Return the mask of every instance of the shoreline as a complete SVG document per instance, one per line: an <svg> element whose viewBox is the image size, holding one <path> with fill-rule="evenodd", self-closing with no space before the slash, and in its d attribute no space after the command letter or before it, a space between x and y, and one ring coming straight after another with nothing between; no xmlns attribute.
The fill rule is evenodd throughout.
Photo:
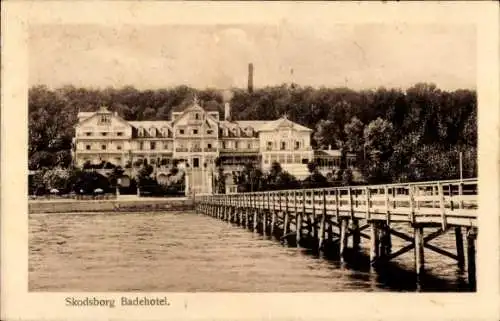
<svg viewBox="0 0 500 321"><path fill-rule="evenodd" d="M153 211L181 211L194 210L194 204L192 199L188 198L139 198L135 199L119 199L97 200L30 200L28 203L28 214L65 213L113 213L130 212Z"/></svg>

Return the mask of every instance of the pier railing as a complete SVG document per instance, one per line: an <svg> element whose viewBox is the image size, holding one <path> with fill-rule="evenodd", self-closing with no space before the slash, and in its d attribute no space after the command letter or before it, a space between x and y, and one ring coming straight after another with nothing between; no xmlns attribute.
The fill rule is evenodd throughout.
<svg viewBox="0 0 500 321"><path fill-rule="evenodd" d="M332 215L338 217L346 217L371 220L402 221L419 224L432 223L439 223L444 227L449 224L460 226L476 226L478 203L478 196L477 178L471 179L393 184L308 189L283 190L220 195L200 196L196 202L203 204L260 209L274 211L283 211L307 213L314 215Z"/></svg>
<svg viewBox="0 0 500 321"><path fill-rule="evenodd" d="M352 250L356 252L360 249L362 237L368 239L370 243L369 251L371 265L396 258L414 249L416 274L420 275L424 270L424 248L457 261L458 265L462 268L466 261L470 285L475 288L475 246L477 232L478 190L477 179L456 180L379 185L270 191L222 195L211 195L199 196L195 204L196 210L201 213L261 232L265 235L269 231L273 236L277 230L281 240L286 240L290 237L294 237L298 246L305 238L313 241L318 251L324 251L328 244L339 244L340 259L343 260L348 246L348 239L352 237ZM452 229L455 231L456 254L428 242L446 233ZM392 251L392 235L401 239L407 244L396 251ZM412 236L392 227L401 223L414 232ZM467 253L467 262L465 256L462 230L466 230ZM435 229L425 236L424 229ZM369 236L361 231L370 230Z"/></svg>

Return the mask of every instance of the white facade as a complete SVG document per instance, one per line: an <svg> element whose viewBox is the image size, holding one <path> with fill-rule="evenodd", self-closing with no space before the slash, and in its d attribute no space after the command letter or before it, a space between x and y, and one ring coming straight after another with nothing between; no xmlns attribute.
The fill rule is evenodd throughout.
<svg viewBox="0 0 500 321"><path fill-rule="evenodd" d="M126 121L118 115L103 108L93 113L79 113L75 131L73 158L76 166L83 166L84 162L99 163L106 161L132 170L137 161L147 160L149 164L154 165L156 175L167 172L174 159L179 160L185 166L191 192L202 193L212 193L212 180L215 170L215 160L218 156L229 171L239 168L250 160L266 171L274 161L279 162L283 169L300 179L308 176L307 163L315 158L310 142L312 130L291 121L285 116L275 121L241 121L221 120L217 110L204 110L195 100L192 105L181 111L174 111L170 121ZM227 104L224 109L230 109Z"/></svg>

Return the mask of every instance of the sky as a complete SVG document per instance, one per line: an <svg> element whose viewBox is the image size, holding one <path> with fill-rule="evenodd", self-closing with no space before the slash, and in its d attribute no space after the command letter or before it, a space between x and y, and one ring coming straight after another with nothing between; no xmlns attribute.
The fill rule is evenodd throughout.
<svg viewBox="0 0 500 321"><path fill-rule="evenodd" d="M476 88L476 30L471 25L345 24L332 24L314 28L283 21L279 24L257 25L123 25L114 27L94 25L36 25L29 28L29 73L30 85L44 84L52 88L68 85L80 87L121 87L130 85L140 89L166 88L183 84L202 89L209 87L214 88L247 87L248 63L254 63L254 88L293 82L303 86L349 87L355 89L366 89L382 87L406 88L420 82L432 82L442 89Z"/></svg>

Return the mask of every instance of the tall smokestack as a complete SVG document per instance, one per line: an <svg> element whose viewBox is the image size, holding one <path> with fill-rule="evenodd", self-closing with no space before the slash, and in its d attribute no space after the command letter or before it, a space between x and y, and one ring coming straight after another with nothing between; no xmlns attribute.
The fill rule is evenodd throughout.
<svg viewBox="0 0 500 321"><path fill-rule="evenodd" d="M248 92L253 92L253 63L249 63L248 68Z"/></svg>
<svg viewBox="0 0 500 321"><path fill-rule="evenodd" d="M230 104L229 102L225 102L224 105L224 120L229 121L231 120L231 111Z"/></svg>

